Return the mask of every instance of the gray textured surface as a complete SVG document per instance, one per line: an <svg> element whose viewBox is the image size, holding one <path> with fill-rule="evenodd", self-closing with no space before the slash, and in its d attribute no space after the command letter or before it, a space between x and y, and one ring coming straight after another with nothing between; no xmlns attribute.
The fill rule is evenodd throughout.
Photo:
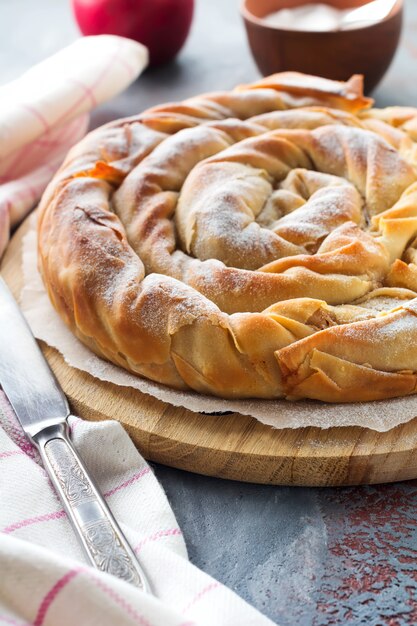
<svg viewBox="0 0 417 626"><path fill-rule="evenodd" d="M296 489L249 485L198 476L159 466L155 470L166 490L184 533L192 561L236 591L283 626L293 625L358 624L399 626L417 623L417 577L415 567L417 532L417 490L413 483L390 487L336 490ZM237 11L238 0L198 0L192 34L178 60L168 66L147 72L126 92L94 113L91 124L97 125L118 117L131 115L151 105L170 100L177 100L207 90L229 88L240 82L248 82L258 76L246 44L244 30ZM0 82L8 81L78 35L66 0L0 0ZM400 50L387 76L375 94L378 104L417 104L417 0L407 0L406 27Z"/></svg>
<svg viewBox="0 0 417 626"><path fill-rule="evenodd" d="M156 468L156 472L166 491L185 536L191 560L196 564L245 598L283 626L298 623L310 624L315 611L315 601L313 594L317 581L326 559L326 529L315 490L253 485L199 476L161 466Z"/></svg>

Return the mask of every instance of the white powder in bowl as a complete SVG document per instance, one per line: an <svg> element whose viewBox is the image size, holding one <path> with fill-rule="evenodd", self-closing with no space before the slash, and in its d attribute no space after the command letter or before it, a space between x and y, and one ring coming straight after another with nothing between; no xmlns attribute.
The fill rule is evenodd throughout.
<svg viewBox="0 0 417 626"><path fill-rule="evenodd" d="M283 9L269 14L262 19L269 25L290 30L307 31L330 31L338 29L342 19L348 10L340 10L322 3L311 3L290 9Z"/></svg>

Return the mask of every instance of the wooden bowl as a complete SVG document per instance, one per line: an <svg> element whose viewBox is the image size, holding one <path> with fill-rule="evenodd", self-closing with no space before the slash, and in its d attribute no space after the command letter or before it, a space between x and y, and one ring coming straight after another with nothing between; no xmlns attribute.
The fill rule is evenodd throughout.
<svg viewBox="0 0 417 626"><path fill-rule="evenodd" d="M367 93L375 88L389 67L397 48L402 27L403 9L403 0L398 0L391 12L384 20L373 24L343 31L333 32L315 32L287 30L267 24L261 19L270 13L286 8L292 8L307 4L309 0L242 0L241 11L244 21L251 50L259 69L264 76L282 71L292 70L338 80L347 80L352 74L359 73L365 75L365 89ZM369 2L371 0L322 0L320 1L340 9L354 8Z"/></svg>

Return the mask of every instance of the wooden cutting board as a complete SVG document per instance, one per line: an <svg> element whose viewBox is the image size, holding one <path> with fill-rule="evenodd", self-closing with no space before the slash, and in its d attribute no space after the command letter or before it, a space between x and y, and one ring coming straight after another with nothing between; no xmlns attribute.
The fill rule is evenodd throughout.
<svg viewBox="0 0 417 626"><path fill-rule="evenodd" d="M317 428L275 430L258 422L252 418L235 413L224 415L205 415L174 407L137 391L102 382L67 365L59 353L41 342L42 349L70 402L73 412L88 420L116 419L122 423L145 458L174 467L198 473L242 481L288 485L330 486L388 482L417 478L417 418L386 433L381 433L357 427L322 430ZM2 262L1 273L18 299L22 283L21 260L21 241L29 226L25 222L14 236Z"/></svg>

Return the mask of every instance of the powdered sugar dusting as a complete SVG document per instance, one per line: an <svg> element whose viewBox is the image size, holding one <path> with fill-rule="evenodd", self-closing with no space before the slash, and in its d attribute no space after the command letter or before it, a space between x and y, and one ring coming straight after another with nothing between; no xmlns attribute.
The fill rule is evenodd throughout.
<svg viewBox="0 0 417 626"><path fill-rule="evenodd" d="M69 365L90 374L98 379L124 387L131 387L175 406L182 406L196 412L211 413L225 411L232 411L252 416L263 423L278 428L298 428L312 426L323 428L354 426L361 426L384 432L417 416L417 397L398 398L385 401L345 404L328 404L312 401L301 401L294 403L283 401L246 400L242 401L225 400L189 392L179 392L132 375L118 367L95 356L73 336L52 307L37 270L36 259L36 234L33 228L25 237L23 243L23 263L24 285L21 302L22 309L36 337L59 350Z"/></svg>

